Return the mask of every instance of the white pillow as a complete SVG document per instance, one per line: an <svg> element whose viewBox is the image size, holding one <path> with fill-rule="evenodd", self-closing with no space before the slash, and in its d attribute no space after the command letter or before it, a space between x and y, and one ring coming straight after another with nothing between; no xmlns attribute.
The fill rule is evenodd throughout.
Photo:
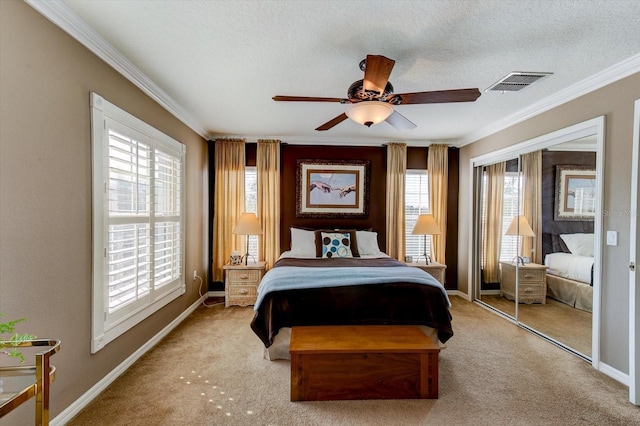
<svg viewBox="0 0 640 426"><path fill-rule="evenodd" d="M291 232L291 250L292 254L304 256L309 257L316 257L315 235L314 231L309 231L297 228L290 228Z"/></svg>
<svg viewBox="0 0 640 426"><path fill-rule="evenodd" d="M358 248L359 255L376 255L380 253L377 236L377 232L367 231L356 231L356 236Z"/></svg>
<svg viewBox="0 0 640 426"><path fill-rule="evenodd" d="M594 235L591 233L576 233L574 234L561 234L560 237L565 243L570 252L574 255L594 257Z"/></svg>

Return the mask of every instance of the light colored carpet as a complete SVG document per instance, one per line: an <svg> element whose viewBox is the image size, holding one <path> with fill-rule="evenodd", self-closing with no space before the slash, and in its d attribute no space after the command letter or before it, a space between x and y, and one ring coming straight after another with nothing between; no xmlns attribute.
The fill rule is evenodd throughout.
<svg viewBox="0 0 640 426"><path fill-rule="evenodd" d="M520 322L564 344L589 357L592 352L592 313L577 309L547 296L546 304L518 304L518 317ZM515 303L500 296L486 296L482 296L482 301L505 313L515 316Z"/></svg>
<svg viewBox="0 0 640 426"><path fill-rule="evenodd" d="M200 308L124 374L72 421L69 425L390 425L619 425L640 424L640 409L628 403L628 388L595 370L587 363L476 305L453 296L453 325L455 334L440 355L440 398L436 400L386 400L307 402L290 402L290 361L267 361L263 359L261 343L248 327L254 311L250 308L232 307Z"/></svg>

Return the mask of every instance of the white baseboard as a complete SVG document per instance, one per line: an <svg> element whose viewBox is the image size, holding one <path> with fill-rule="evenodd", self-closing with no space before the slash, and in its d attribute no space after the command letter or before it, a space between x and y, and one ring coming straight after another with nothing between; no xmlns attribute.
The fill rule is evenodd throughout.
<svg viewBox="0 0 640 426"><path fill-rule="evenodd" d="M471 301L471 300L470 296L466 293L462 292L459 290L447 290L447 294L450 296L458 296L465 299L469 301Z"/></svg>
<svg viewBox="0 0 640 426"><path fill-rule="evenodd" d="M606 364L600 361L597 369L601 372L629 387L629 375Z"/></svg>
<svg viewBox="0 0 640 426"><path fill-rule="evenodd" d="M148 341L102 379L58 415L50 421L50 426L62 426L66 424L121 375L133 364L166 336L177 326L201 305L204 299L204 297L197 300L181 314Z"/></svg>
<svg viewBox="0 0 640 426"><path fill-rule="evenodd" d="M225 292L223 291L208 291L207 294L208 297L225 297Z"/></svg>
<svg viewBox="0 0 640 426"><path fill-rule="evenodd" d="M500 290L482 290L481 293L481 295L500 295Z"/></svg>

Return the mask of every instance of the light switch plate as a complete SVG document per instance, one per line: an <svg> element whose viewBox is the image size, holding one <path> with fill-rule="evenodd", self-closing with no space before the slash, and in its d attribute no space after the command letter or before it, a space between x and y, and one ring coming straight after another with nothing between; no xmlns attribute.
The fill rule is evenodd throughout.
<svg viewBox="0 0 640 426"><path fill-rule="evenodd" d="M606 244L609 246L616 246L618 245L617 240L617 231L607 231L606 236Z"/></svg>

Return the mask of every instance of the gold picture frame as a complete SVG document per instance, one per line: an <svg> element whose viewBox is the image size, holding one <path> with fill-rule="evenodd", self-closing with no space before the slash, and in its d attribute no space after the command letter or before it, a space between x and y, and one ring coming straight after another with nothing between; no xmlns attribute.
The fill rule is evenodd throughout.
<svg viewBox="0 0 640 426"><path fill-rule="evenodd" d="M344 218L366 217L368 215L369 165L369 160L297 160L296 196L296 217L333 218L339 217Z"/></svg>
<svg viewBox="0 0 640 426"><path fill-rule="evenodd" d="M554 219L556 221L592 221L595 219L596 193L596 171L594 167L588 166L556 165L556 181Z"/></svg>

